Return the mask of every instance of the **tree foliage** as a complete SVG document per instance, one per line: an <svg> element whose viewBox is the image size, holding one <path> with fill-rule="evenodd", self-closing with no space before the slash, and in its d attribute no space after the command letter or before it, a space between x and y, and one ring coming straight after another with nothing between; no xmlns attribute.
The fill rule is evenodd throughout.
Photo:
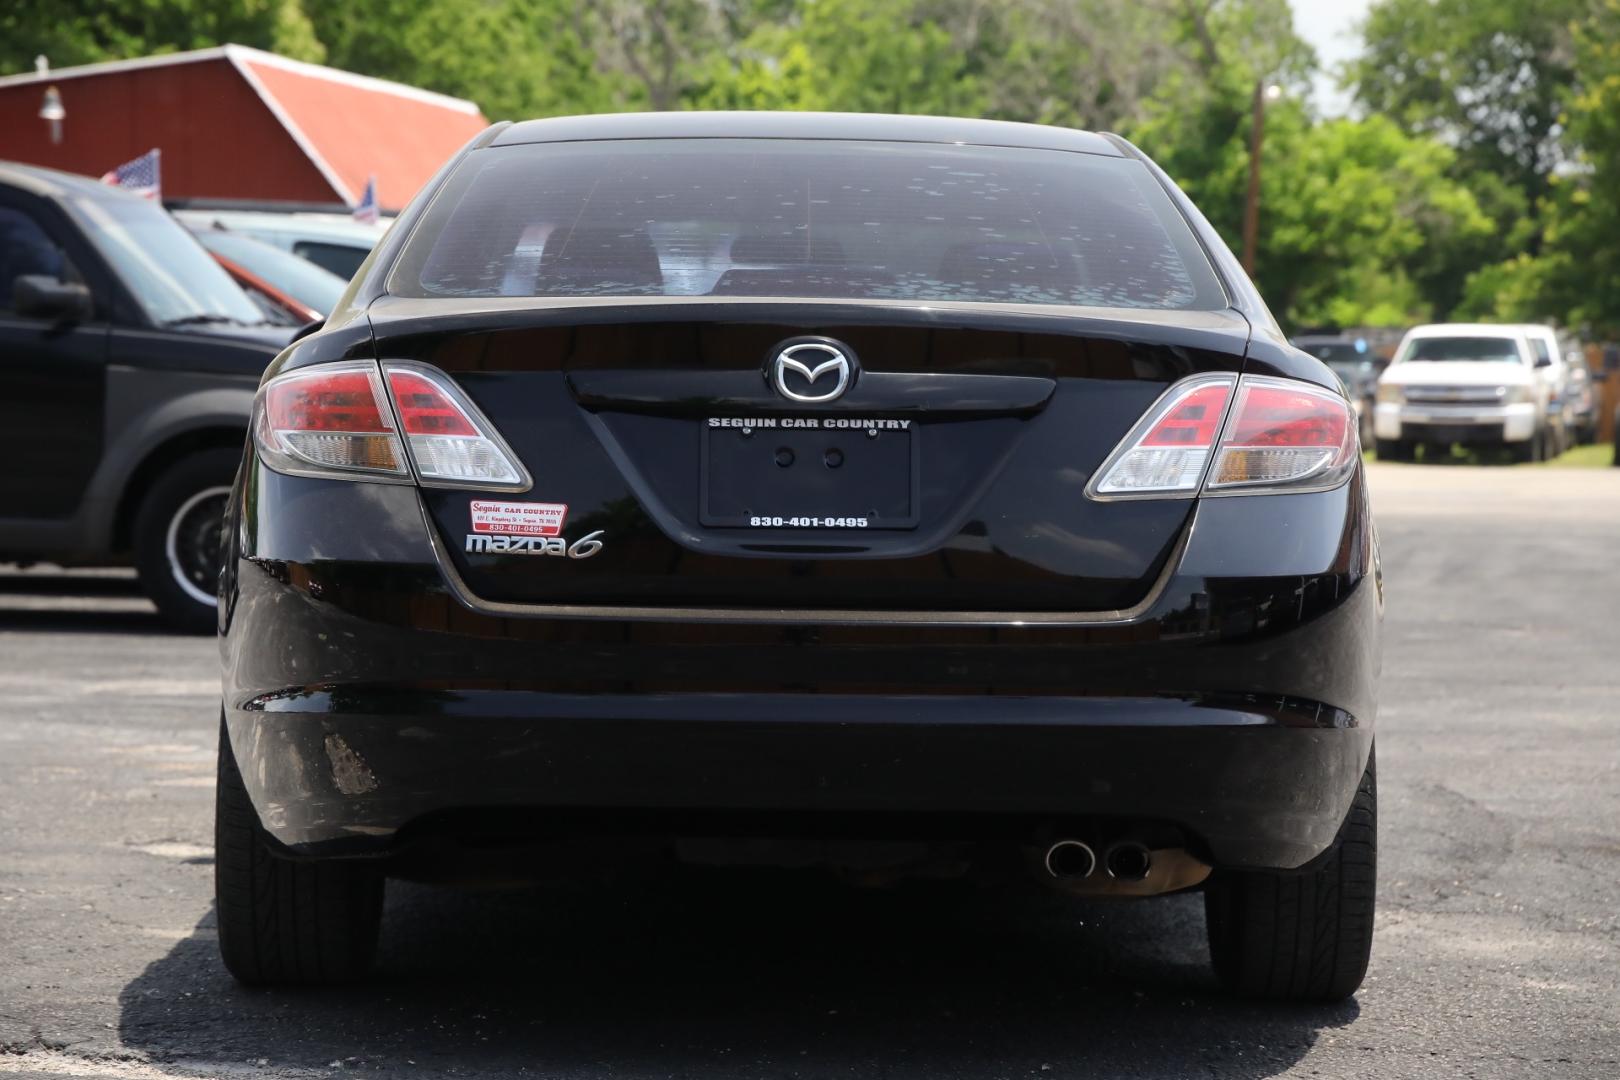
<svg viewBox="0 0 1620 1080"><path fill-rule="evenodd" d="M1531 299L1525 306L1608 336L1620 335L1620 194L1620 0L1601 0L1594 11L1572 27L1578 82L1570 94L1564 119L1572 148L1571 168L1551 177L1551 191L1543 204L1547 223L1542 255L1522 266L1514 284Z"/></svg>
<svg viewBox="0 0 1620 1080"><path fill-rule="evenodd" d="M1121 131L1165 165L1235 247L1241 233L1255 88L1275 82L1285 91L1266 119L1257 279L1285 326L1390 324L1453 315L1554 318L1620 329L1620 144L1620 0L1374 0L1365 22L1365 52L1343 73L1360 107L1355 118L1319 119L1306 104L1317 58L1294 31L1288 0L476 0L12 0L0 8L0 72L29 70L40 52L58 66L237 42L473 99L494 119L632 109L814 109L975 115Z"/></svg>
<svg viewBox="0 0 1620 1080"><path fill-rule="evenodd" d="M0 8L0 72L31 71L36 55L45 55L57 67L212 46L232 42L273 50L298 59L322 60L324 53L299 0L7 0Z"/></svg>
<svg viewBox="0 0 1620 1080"><path fill-rule="evenodd" d="M1458 147L1464 167L1500 175L1537 198L1562 157L1560 114L1576 78L1571 24L1588 10L1591 0L1382 0L1371 7L1364 30L1365 50L1350 72L1357 98L1368 111L1388 115L1408 131L1433 134Z"/></svg>
<svg viewBox="0 0 1620 1080"><path fill-rule="evenodd" d="M793 23L762 25L739 46L738 59L716 58L709 80L693 97L696 107L754 108L762 107L884 113L980 114L985 98L968 56L927 5L907 0L820 0L803 6Z"/></svg>

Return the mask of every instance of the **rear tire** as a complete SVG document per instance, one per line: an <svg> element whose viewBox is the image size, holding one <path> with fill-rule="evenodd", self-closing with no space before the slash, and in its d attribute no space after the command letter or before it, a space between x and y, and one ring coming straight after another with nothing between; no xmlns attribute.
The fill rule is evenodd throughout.
<svg viewBox="0 0 1620 1080"><path fill-rule="evenodd" d="M1539 431L1532 434L1530 439L1524 442L1513 445L1513 454L1514 460L1520 463L1537 463L1546 459L1546 436L1544 432Z"/></svg>
<svg viewBox="0 0 1620 1080"><path fill-rule="evenodd" d="M1378 439L1375 442L1375 456L1378 461L1410 461L1414 459L1414 446L1410 441Z"/></svg>
<svg viewBox="0 0 1620 1080"><path fill-rule="evenodd" d="M1371 757L1351 807L1330 850L1305 872L1223 871L1212 876L1205 895L1211 953L1217 975L1228 989L1251 996L1293 1002L1330 1002L1348 998L1360 987L1367 968L1373 931L1376 872L1376 775Z"/></svg>
<svg viewBox="0 0 1620 1080"><path fill-rule="evenodd" d="M236 450L216 449L191 454L161 474L142 499L135 517L132 534L135 559L141 586L170 626L185 633L213 633L217 626L217 600L219 545L226 499L242 454Z"/></svg>
<svg viewBox="0 0 1620 1080"><path fill-rule="evenodd" d="M385 878L374 863L349 861L297 861L274 856L244 787L222 719L219 744L215 834L215 880L219 947L226 967L238 981L252 985L328 985L355 981L370 972L380 925Z"/></svg>

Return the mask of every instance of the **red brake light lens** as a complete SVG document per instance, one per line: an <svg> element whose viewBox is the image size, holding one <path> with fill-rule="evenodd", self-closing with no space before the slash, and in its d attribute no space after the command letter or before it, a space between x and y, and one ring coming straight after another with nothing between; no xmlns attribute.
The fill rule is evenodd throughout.
<svg viewBox="0 0 1620 1080"><path fill-rule="evenodd" d="M1242 405L1235 418L1227 443L1240 446L1338 447L1343 443L1349 423L1348 412L1336 402L1325 402L1319 394L1288 387L1252 384L1246 387Z"/></svg>
<svg viewBox="0 0 1620 1080"><path fill-rule="evenodd" d="M1182 398L1157 422L1139 444L1144 447L1201 447L1207 450L1215 441L1230 393L1230 383L1224 382L1200 386Z"/></svg>
<svg viewBox="0 0 1620 1080"><path fill-rule="evenodd" d="M417 475L424 485L520 491L530 487L530 479L494 428L448 375L432 367L404 362L385 362L383 367Z"/></svg>
<svg viewBox="0 0 1620 1080"><path fill-rule="evenodd" d="M388 378L403 429L407 435L478 436L477 428L444 391L428 378L414 371L390 368Z"/></svg>
<svg viewBox="0 0 1620 1080"><path fill-rule="evenodd" d="M373 391L373 377L369 371L351 370L338 372L321 372L274 382L266 389L265 410L269 424L273 429L299 431L332 431L379 433L390 431L392 426L385 421L380 404Z"/></svg>
<svg viewBox="0 0 1620 1080"><path fill-rule="evenodd" d="M374 363L354 362L301 370L276 378L262 388L255 403L254 437L262 460L272 469L296 475L339 475L360 473L400 480L408 478L408 470Z"/></svg>

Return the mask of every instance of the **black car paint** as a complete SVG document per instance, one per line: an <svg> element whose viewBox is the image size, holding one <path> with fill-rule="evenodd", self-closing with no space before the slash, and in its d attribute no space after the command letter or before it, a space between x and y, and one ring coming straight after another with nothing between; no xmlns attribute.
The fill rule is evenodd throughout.
<svg viewBox="0 0 1620 1080"><path fill-rule="evenodd" d="M459 547L467 493L279 476L250 454L236 490L221 613L226 719L232 745L265 827L287 855L393 855L457 810L536 811L533 828L557 830L582 812L633 813L644 826L680 830L683 815L741 815L877 813L887 822L968 814L1025 838L1039 825L1078 818L1169 821L1216 866L1297 867L1330 843L1371 753L1382 589L1363 478L1326 493L1119 504L1115 525L1150 519L1157 546L1122 573L1046 599L1033 614L964 588L938 560L928 583L949 598L884 595L889 611L831 609L784 571L768 593L705 588L698 597L638 592L643 603L529 568L472 565ZM707 303L418 302L385 297L386 272L438 182L404 213L326 326L285 353L271 373L339 359L423 359L453 373L517 450L542 488L547 443L605 452L604 426L646 413L623 382L568 378L593 369L578 341L607 372L634 371L639 347L684 341L692 321L739 343L719 371L748 371L771 340L813 333L855 339L875 325L1120 344L1152 359L1128 378L1101 379L1082 362L997 366L997 372L1056 380L1053 401L1083 385L1115 394L1119 414L1084 432L1090 469L1175 375L1199 368L1284 376L1338 389L1330 371L1290 346L1202 215L1149 163L1208 247L1234 308L1196 328L1154 313L1066 313L1009 311L1005 306ZM586 514L623 506L624 527L657 547L638 554L649 566L682 550L682 526L643 502L631 468ZM492 129L468 146L537 137L646 137L638 124L671 124L689 135L723 119L599 118ZM857 563L864 554L848 548L806 559L758 553L755 561L809 579ZM857 339L857 352L891 373L927 370L919 344L890 355ZM1086 139L1085 152L1138 153L1111 135ZM530 436L525 411L545 401L551 430ZM528 372L494 383L506 347ZM965 534L977 502L940 537ZM970 141L984 128L951 121ZM851 137L836 119L826 137Z"/></svg>
<svg viewBox="0 0 1620 1080"><path fill-rule="evenodd" d="M450 302L385 300L370 309L380 359L427 362L455 375L536 476L532 498L568 504L580 531L610 526L613 541L597 556L582 562L467 554L459 544L476 491L425 490L424 501L460 572L478 595L505 601L815 606L836 578L835 601L869 608L1109 609L1129 606L1162 564L1190 514L1185 500L1100 503L1080 497L1089 473L1072 468L1076 461L1099 462L1171 381L1201 370L1237 370L1248 331L1241 319L1219 312L1110 318L967 305L718 303L651 304L582 312L569 306L491 312ZM874 415L918 417L913 436L926 459L919 522L905 530L776 530L771 535L702 525L694 462L705 437L704 416ZM840 340L866 359L862 382L832 408L793 405L768 393L760 370L772 344L812 332ZM1015 409L993 397L1006 378L1037 383L1039 392ZM1033 527L1015 509L1029 500L1050 501L1048 519ZM918 382L953 380L962 388L913 400ZM1067 554L1082 538L1091 556L1077 567ZM660 390L678 390L659 407L646 399ZM812 449L839 441L818 432ZM782 433L772 443L801 441Z"/></svg>
<svg viewBox="0 0 1620 1080"><path fill-rule="evenodd" d="M192 448L241 445L259 376L289 338L287 331L205 325L165 329L148 317L99 251L93 238L61 204L62 198L129 198L90 180L39 169L0 165L0 205L25 211L68 256L91 290L95 311L89 320L68 325L0 310L0 378L7 391L0 399L0 452L15 466L0 474L0 558L84 562L116 562L128 540L124 532L143 483L164 463Z"/></svg>
<svg viewBox="0 0 1620 1080"><path fill-rule="evenodd" d="M272 835L302 854L395 852L412 827L457 808L668 809L1014 814L1007 827L1084 816L1167 819L1191 830L1201 851L1219 865L1297 866L1329 842L1364 766L1372 736L1377 624L1382 600L1362 483L1327 493L1202 501L1178 566L1140 613L1065 626L927 623L884 627L852 615L832 625L766 622L723 610L615 618L604 612L488 612L471 609L440 572L414 489L280 476L259 466L245 481L227 589L222 644L231 740ZM340 789L335 748L350 749L367 769L366 791Z"/></svg>

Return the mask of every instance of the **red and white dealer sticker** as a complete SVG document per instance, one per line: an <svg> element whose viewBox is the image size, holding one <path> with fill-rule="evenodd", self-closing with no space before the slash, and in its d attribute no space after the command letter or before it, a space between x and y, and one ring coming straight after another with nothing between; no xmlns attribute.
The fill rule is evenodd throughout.
<svg viewBox="0 0 1620 1080"><path fill-rule="evenodd" d="M566 504L531 502L511 502L488 500L473 500L470 505L471 527L474 533L494 534L514 536L559 536L562 530L568 509Z"/></svg>

